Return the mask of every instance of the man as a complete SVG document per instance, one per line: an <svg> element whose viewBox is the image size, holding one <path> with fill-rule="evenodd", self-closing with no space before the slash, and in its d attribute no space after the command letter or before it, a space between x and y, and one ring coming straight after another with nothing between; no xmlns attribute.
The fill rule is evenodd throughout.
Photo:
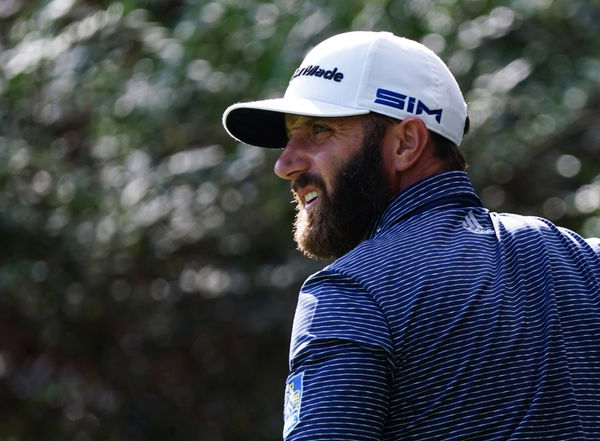
<svg viewBox="0 0 600 441"><path fill-rule="evenodd" d="M301 250L312 257L337 260L305 281L299 297L290 350L290 372L286 386L284 437L288 440L582 440L600 439L600 240L586 240L543 219L493 213L483 208L464 170L464 159L458 148L468 124L466 105L453 75L434 53L415 42L383 32L352 32L331 37L312 49L293 75L284 98L232 105L224 114L224 126L233 137L250 145L283 149L274 169L279 177L289 180L298 205L294 236Z"/></svg>

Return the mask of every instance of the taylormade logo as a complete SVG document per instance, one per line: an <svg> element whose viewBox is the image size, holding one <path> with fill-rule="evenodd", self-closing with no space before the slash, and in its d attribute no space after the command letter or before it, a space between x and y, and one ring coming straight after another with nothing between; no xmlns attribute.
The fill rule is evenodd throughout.
<svg viewBox="0 0 600 441"><path fill-rule="evenodd" d="M328 80L332 80L336 82L341 82L344 77L343 72L338 72L338 68L334 66L333 70L326 70L318 65L310 65L305 67L297 69L292 77L292 79L296 78L300 76L311 76L320 77Z"/></svg>
<svg viewBox="0 0 600 441"><path fill-rule="evenodd" d="M376 98L374 102L399 109L417 115L424 114L433 115L438 123L441 123L441 120L443 109L430 109L421 101L414 97L381 88L379 88L376 93Z"/></svg>

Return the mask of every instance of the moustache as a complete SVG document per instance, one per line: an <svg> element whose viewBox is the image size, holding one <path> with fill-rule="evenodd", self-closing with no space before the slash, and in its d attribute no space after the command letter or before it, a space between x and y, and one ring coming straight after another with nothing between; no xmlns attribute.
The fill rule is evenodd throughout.
<svg viewBox="0 0 600 441"><path fill-rule="evenodd" d="M325 183L321 177L317 175L305 173L301 175L296 179L291 182L291 188L294 194L297 194L299 190L305 187L310 185L320 189L324 192L326 188Z"/></svg>

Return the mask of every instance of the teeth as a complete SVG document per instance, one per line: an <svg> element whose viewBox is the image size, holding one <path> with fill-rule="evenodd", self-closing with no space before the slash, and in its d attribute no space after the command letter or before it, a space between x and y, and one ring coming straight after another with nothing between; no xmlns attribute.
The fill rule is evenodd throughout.
<svg viewBox="0 0 600 441"><path fill-rule="evenodd" d="M304 198L306 203L309 203L316 199L318 197L318 193L316 191L312 191L308 193L307 193Z"/></svg>

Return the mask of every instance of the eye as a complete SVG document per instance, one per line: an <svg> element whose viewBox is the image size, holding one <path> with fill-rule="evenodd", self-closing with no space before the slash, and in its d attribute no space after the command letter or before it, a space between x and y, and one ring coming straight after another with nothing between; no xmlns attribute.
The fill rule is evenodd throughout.
<svg viewBox="0 0 600 441"><path fill-rule="evenodd" d="M316 124L313 125L313 130L314 134L318 134L316 135L323 133L328 132L332 129L331 128L325 125L316 123L318 124Z"/></svg>

